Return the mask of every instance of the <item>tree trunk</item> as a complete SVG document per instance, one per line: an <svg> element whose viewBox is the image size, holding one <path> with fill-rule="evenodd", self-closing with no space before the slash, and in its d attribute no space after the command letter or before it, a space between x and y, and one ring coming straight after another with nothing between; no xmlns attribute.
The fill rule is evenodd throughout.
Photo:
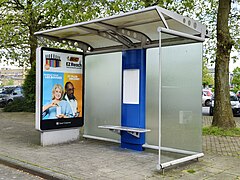
<svg viewBox="0 0 240 180"><path fill-rule="evenodd" d="M36 22L35 17L33 11L33 2L32 0L28 0L27 3L27 10L29 14L28 13L29 17L29 23L28 21L29 30L29 37L30 53L30 60L29 58L30 62L32 68L33 64L36 60L36 49L38 45L37 39L34 35L34 32L35 34L37 28L36 27L38 26L38 22Z"/></svg>
<svg viewBox="0 0 240 180"><path fill-rule="evenodd" d="M217 18L217 50L216 54L215 73L215 94L214 109L214 113L212 125L215 126L226 129L236 127L236 124L233 118L233 116L230 101L230 97L229 90L230 92L229 83L229 68L230 54L232 46L232 42L229 31L228 22L231 5L231 0L219 0L219 4Z"/></svg>
<svg viewBox="0 0 240 180"><path fill-rule="evenodd" d="M30 60L31 68L33 64L36 60L36 49L38 45L37 39L35 35L34 37L34 32L32 32L30 31L29 41L31 42L29 42L30 46Z"/></svg>

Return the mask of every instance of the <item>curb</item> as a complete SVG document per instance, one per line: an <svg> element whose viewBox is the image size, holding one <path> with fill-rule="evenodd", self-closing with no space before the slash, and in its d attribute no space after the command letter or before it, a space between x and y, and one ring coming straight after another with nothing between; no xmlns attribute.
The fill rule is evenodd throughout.
<svg viewBox="0 0 240 180"><path fill-rule="evenodd" d="M57 172L52 171L43 167L39 167L36 165L25 162L20 160L5 156L1 155L0 156L0 164L2 164L13 168L18 169L33 175L38 176L45 179L56 180L67 180L72 179L74 178Z"/></svg>

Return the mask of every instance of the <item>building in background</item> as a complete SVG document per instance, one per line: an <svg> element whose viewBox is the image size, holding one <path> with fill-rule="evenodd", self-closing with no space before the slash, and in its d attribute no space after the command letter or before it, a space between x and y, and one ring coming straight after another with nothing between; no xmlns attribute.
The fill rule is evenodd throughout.
<svg viewBox="0 0 240 180"><path fill-rule="evenodd" d="M23 69L9 68L1 68L0 71L0 85L3 86L10 85L19 86L23 85L26 73L26 70L22 68Z"/></svg>

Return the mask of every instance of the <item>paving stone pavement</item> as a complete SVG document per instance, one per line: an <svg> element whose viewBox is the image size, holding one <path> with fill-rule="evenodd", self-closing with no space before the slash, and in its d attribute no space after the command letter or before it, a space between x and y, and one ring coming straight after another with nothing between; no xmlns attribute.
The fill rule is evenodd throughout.
<svg viewBox="0 0 240 180"><path fill-rule="evenodd" d="M0 163L12 162L12 164L19 164L27 169L29 168L47 174L47 177L53 177L56 179L111 179L127 179L131 180L146 179L218 179L240 179L239 165L240 160L239 156L223 153L229 151L230 143L236 142L231 139L222 141L217 137L203 137L203 149L205 156L198 161L195 160L166 169L164 174L156 170L156 166L158 157L157 153L147 151L143 152L137 152L120 148L119 144L87 139L82 139L76 142L52 146L42 147L39 144L39 134L34 128L34 113L10 113L0 112ZM225 148L227 150L218 152L217 150L222 143L226 144L221 149ZM239 138L235 140L239 143ZM237 148L240 148L238 143Z"/></svg>
<svg viewBox="0 0 240 180"><path fill-rule="evenodd" d="M238 157L240 158L240 137L221 136L203 136L203 151L208 154L215 154L227 156L231 156ZM204 127L211 126L212 120L212 116L203 116L203 125ZM240 127L240 117L234 117L237 127Z"/></svg>

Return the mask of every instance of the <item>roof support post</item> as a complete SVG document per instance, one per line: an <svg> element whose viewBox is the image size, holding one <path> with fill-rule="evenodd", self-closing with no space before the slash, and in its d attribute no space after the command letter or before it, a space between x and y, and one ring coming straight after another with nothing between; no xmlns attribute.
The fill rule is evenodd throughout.
<svg viewBox="0 0 240 180"><path fill-rule="evenodd" d="M160 17L166 29L169 29L168 23L167 22L163 15L159 9L160 8L155 9L157 10Z"/></svg>
<svg viewBox="0 0 240 180"><path fill-rule="evenodd" d="M162 126L162 109L161 111L162 105L162 73L162 41L162 31L161 27L158 28L159 38L159 65L158 76L159 80L158 85L159 86L158 89L159 96L158 99L159 106L158 113L158 123L159 121L158 128L158 160L157 168L158 170L162 169L161 164L161 143L162 143L161 139L162 131L161 132Z"/></svg>

